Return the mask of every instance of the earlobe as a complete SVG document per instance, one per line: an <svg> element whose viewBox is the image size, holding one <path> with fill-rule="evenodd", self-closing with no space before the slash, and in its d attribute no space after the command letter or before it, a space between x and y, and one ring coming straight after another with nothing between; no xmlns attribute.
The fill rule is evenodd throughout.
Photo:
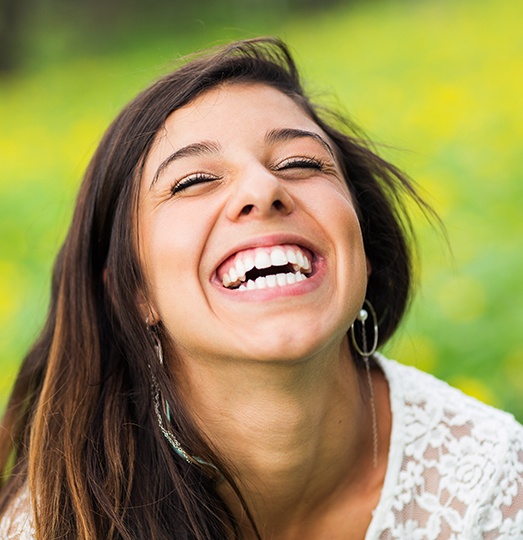
<svg viewBox="0 0 523 540"><path fill-rule="evenodd" d="M149 301L141 291L138 295L138 299L137 304L141 314L144 321L148 327L156 326L160 322L160 318L159 314Z"/></svg>
<svg viewBox="0 0 523 540"><path fill-rule="evenodd" d="M149 306L149 311L150 315L146 315L144 319L145 323L147 327L153 327L157 326L160 321L160 319L156 312L153 308Z"/></svg>

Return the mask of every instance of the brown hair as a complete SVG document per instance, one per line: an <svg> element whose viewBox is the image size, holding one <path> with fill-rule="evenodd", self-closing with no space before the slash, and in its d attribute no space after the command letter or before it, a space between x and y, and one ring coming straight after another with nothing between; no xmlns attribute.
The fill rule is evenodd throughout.
<svg viewBox="0 0 523 540"><path fill-rule="evenodd" d="M3 473L0 510L4 510L19 490L28 483L36 508L37 538L48 539L212 539L241 536L236 521L217 493L214 475L205 467L187 463L172 452L157 424L151 392L151 368L172 409L171 428L185 449L218 467L232 484L229 468L191 421L177 392L176 375L152 366L157 366L153 344L135 298L145 287L133 234L142 164L167 117L203 92L223 82L256 82L270 85L291 97L328 135L336 147L349 188L357 204L366 253L372 268L366 295L378 313L381 345L392 335L404 313L411 288L411 258L407 242L409 227L400 201L405 192L419 201L411 184L394 167L379 157L336 117L311 104L303 91L297 69L285 45L274 39L258 39L239 42L195 58L151 86L124 108L105 134L87 170L79 195L71 227L54 266L50 311L43 332L25 358L8 405L0 436L0 466Z"/></svg>

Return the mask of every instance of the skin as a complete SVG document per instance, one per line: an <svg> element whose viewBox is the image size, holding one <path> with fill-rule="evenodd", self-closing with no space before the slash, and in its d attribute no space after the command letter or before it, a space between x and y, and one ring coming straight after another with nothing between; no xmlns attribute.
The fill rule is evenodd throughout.
<svg viewBox="0 0 523 540"><path fill-rule="evenodd" d="M138 216L140 254L148 284L144 313L161 323L169 338L168 364L183 371L181 391L200 428L232 463L239 483L264 537L276 539L363 538L378 500L385 473L390 426L390 410L387 385L380 371L373 372L379 423L379 467L372 466L372 436L368 388L351 357L346 334L364 301L368 269L356 210L327 136L291 99L275 89L259 84L228 84L208 91L169 117L145 163ZM295 243L314 252L313 274L306 280L288 287L241 292L223 287L216 271L228 257L243 249ZM220 487L223 496L242 519L238 503L225 482ZM198 182L182 189L198 175ZM245 538L251 534L245 523Z"/></svg>

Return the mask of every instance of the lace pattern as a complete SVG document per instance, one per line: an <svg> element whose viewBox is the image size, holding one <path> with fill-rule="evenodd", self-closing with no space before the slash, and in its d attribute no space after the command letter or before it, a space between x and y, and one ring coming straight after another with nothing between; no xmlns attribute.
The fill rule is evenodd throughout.
<svg viewBox="0 0 523 540"><path fill-rule="evenodd" d="M380 362L389 382L393 417L393 426L388 468L381 498L366 536L366 540L426 540L523 539L523 428L510 415L487 406L467 396L431 376L380 357Z"/></svg>
<svg viewBox="0 0 523 540"><path fill-rule="evenodd" d="M35 533L31 516L31 506L29 498L29 493L27 489L23 489L19 495L14 499L7 511L0 520L0 540L35 540Z"/></svg>

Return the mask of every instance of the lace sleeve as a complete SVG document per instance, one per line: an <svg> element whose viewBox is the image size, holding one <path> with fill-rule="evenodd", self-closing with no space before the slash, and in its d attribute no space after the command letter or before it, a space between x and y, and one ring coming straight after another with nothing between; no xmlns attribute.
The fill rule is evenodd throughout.
<svg viewBox="0 0 523 540"><path fill-rule="evenodd" d="M480 510L479 517L475 531L476 535L486 540L492 540L501 538L505 540L520 540L523 536L523 430L518 429L513 438L507 452L506 458L501 467L499 477L491 493L487 494L486 499Z"/></svg>
<svg viewBox="0 0 523 540"><path fill-rule="evenodd" d="M5 513L0 520L0 539L5 540L35 540L35 534L31 514L31 505L27 489L24 489L10 505Z"/></svg>

